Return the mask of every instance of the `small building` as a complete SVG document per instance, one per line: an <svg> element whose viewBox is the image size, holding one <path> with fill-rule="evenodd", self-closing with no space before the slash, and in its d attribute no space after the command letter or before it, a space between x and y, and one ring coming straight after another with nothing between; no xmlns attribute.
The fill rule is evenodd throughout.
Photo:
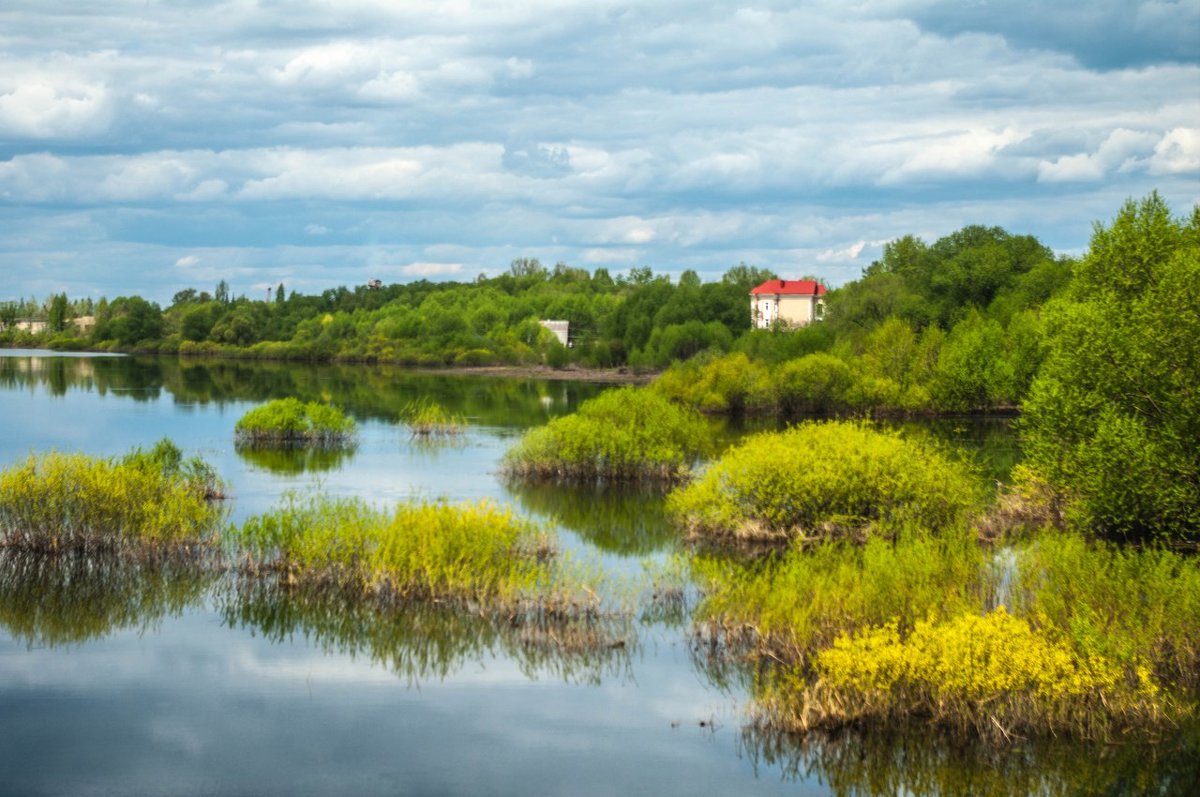
<svg viewBox="0 0 1200 797"><path fill-rule="evenodd" d="M27 332L31 334L40 334L46 331L49 323L45 320L31 319L18 319L14 325L16 329Z"/></svg>
<svg viewBox="0 0 1200 797"><path fill-rule="evenodd" d="M558 340L564 347L569 346L569 321L565 320L540 320L539 324L554 333Z"/></svg>
<svg viewBox="0 0 1200 797"><path fill-rule="evenodd" d="M789 280L777 279L764 282L750 291L752 327L762 329L769 328L778 321L797 328L824 318L826 287L815 280Z"/></svg>
<svg viewBox="0 0 1200 797"><path fill-rule="evenodd" d="M373 290L379 290L382 286L382 281L379 279L370 279L367 283L367 288Z"/></svg>

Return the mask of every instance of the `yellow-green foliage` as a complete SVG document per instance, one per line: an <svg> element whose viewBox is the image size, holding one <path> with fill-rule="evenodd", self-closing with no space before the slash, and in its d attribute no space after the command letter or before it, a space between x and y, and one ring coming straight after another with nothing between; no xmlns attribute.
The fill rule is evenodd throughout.
<svg viewBox="0 0 1200 797"><path fill-rule="evenodd" d="M672 400L708 413L756 413L770 410L774 401L770 373L764 364L752 361L743 352L717 357L699 357L673 365L655 381L653 389Z"/></svg>
<svg viewBox="0 0 1200 797"><path fill-rule="evenodd" d="M1200 687L1200 559L1161 548L1140 549L1093 541L1073 533L1045 533L1018 547L1012 595L1013 608L1086 655L1101 655L1119 663L1130 672L1149 665L1161 681L1193 689Z"/></svg>
<svg viewBox="0 0 1200 797"><path fill-rule="evenodd" d="M454 504L405 502L392 511L375 508L360 500L319 497L304 500L292 495L281 509L248 519L233 537L264 564L284 567L301 579L354 584L368 590L408 597L451 597L471 600L517 598L540 587L551 574L547 561L551 549L549 540L537 527L488 502Z"/></svg>
<svg viewBox="0 0 1200 797"><path fill-rule="evenodd" d="M305 403L292 397L273 401L249 411L235 425L235 440L240 445L262 446L305 445L335 447L352 444L356 425L353 419L343 414L338 408L313 401Z"/></svg>
<svg viewBox="0 0 1200 797"><path fill-rule="evenodd" d="M220 511L208 501L191 471L159 467L138 452L123 461L53 452L34 456L0 473L0 540L7 546L42 550L143 548L199 543L210 539L220 518Z"/></svg>
<svg viewBox="0 0 1200 797"><path fill-rule="evenodd" d="M746 645L746 653L768 654L769 658L803 662L842 633L899 619L901 631L911 629L917 620L933 616L949 616L981 606L986 589L983 553L967 532L938 535L903 535L893 543L875 537L862 546L843 543L791 548L781 556L746 563L713 556L696 557L692 569L705 596L696 613L696 621L712 633L725 637L736 648Z"/></svg>
<svg viewBox="0 0 1200 797"><path fill-rule="evenodd" d="M691 534L745 540L835 536L843 534L892 533L906 525L934 531L952 526L978 501L975 485L965 464L954 462L928 444L902 438L898 433L879 430L868 424L848 422L807 422L783 432L757 434L729 451L696 482L676 490L668 498L668 509Z"/></svg>
<svg viewBox="0 0 1200 797"><path fill-rule="evenodd" d="M575 414L555 419L545 426L530 431L505 457L504 468L507 475L518 479L584 481L649 481L672 482L684 478L706 447L705 424L693 411L682 409L651 390L627 387L608 391L584 403Z"/></svg>
<svg viewBox="0 0 1200 797"><path fill-rule="evenodd" d="M452 436L464 432L468 425L466 419L449 411L436 402L425 397L411 402L402 410L401 415L413 436L425 438L436 436Z"/></svg>
<svg viewBox="0 0 1200 797"><path fill-rule="evenodd" d="M1011 616L1003 607L983 616L971 612L943 622L919 621L909 635L902 635L896 622L841 637L815 657L817 682L808 688L804 678L781 678L784 688L767 699L768 710L781 713L785 722L805 729L822 725L923 716L956 729L1006 736L1014 732L1047 732L1070 731L1086 736L1105 736L1113 727L1153 725L1173 711L1145 667L1128 679L1119 664L1099 654L1081 654L1031 627L1027 621Z"/></svg>

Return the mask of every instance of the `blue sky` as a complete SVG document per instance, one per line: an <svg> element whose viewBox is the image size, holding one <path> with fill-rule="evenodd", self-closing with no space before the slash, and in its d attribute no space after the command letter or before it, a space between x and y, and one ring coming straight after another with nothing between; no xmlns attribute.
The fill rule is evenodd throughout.
<svg viewBox="0 0 1200 797"><path fill-rule="evenodd" d="M641 264L674 275L689 268L712 280L741 260L791 276L816 273L835 286L858 276L888 241L911 232L930 241L973 222L1036 235L1059 253L1084 250L1094 221L1111 219L1123 201L1158 189L1181 215L1200 200L1200 0L979 1L889 0L778 2L383 0L283 1L4 0L0 19L0 300L65 291L73 298L138 293L164 303L179 289L228 282L235 294L258 295L281 281L304 293L380 280L465 279L501 273L516 256L619 272Z"/></svg>

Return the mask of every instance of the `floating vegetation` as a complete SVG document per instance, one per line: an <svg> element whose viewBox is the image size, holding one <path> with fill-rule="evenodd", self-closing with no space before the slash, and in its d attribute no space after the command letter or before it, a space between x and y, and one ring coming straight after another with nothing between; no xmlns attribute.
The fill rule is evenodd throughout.
<svg viewBox="0 0 1200 797"><path fill-rule="evenodd" d="M0 548L0 625L13 637L35 646L69 645L101 638L121 629L149 630L166 617L176 616L200 602L219 575L215 569L189 555L168 555L139 558L74 550L52 553Z"/></svg>
<svg viewBox="0 0 1200 797"><path fill-rule="evenodd" d="M978 503L975 481L969 477L965 465L954 462L931 446L864 423L846 422L807 422L782 432L760 433L728 451L699 479L668 496L668 510L693 538L742 543L828 540L847 537L860 541L874 535L891 536L906 526L930 530L946 529L960 522L967 511Z"/></svg>
<svg viewBox="0 0 1200 797"><path fill-rule="evenodd" d="M281 508L249 519L232 536L246 551L249 570L281 570L296 582L334 583L354 587L381 600L451 600L482 605L514 607L532 599L547 608L565 609L571 602L565 568L558 566L553 541L543 530L490 503L406 502L391 510L378 509L361 500L320 496L305 498L290 494Z"/></svg>
<svg viewBox="0 0 1200 797"><path fill-rule="evenodd" d="M692 467L707 449L706 425L698 413L679 407L651 390L628 387L610 390L582 404L576 413L552 420L547 425L531 430L505 457L503 471L508 477L519 480L589 483L606 482L674 484L688 477Z"/></svg>
<svg viewBox="0 0 1200 797"><path fill-rule="evenodd" d="M412 436L424 440L455 437L465 432L468 426L465 417L452 413L428 397L422 397L408 403L401 412L401 417L409 429Z"/></svg>
<svg viewBox="0 0 1200 797"><path fill-rule="evenodd" d="M238 446L265 447L301 447L306 446L335 448L353 445L356 428L355 421L333 406L313 401L305 403L292 397L273 401L249 411L235 425L235 441Z"/></svg>
<svg viewBox="0 0 1200 797"><path fill-rule="evenodd" d="M208 499L221 491L211 468L198 459L183 460L174 444L164 440L148 453L137 449L121 460L53 452L32 456L0 473L0 546L35 551L63 551L67 550L145 552L179 549L200 550L212 541L223 513Z"/></svg>

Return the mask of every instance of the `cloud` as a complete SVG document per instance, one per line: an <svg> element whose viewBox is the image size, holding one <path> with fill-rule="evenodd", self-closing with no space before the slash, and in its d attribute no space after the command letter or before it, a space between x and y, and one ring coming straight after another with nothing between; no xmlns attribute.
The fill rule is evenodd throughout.
<svg viewBox="0 0 1200 797"><path fill-rule="evenodd" d="M1179 174L1200 174L1200 128L1175 128L1166 134L1156 145L1149 169L1150 173L1156 175Z"/></svg>
<svg viewBox="0 0 1200 797"><path fill-rule="evenodd" d="M1038 165L1038 181L1045 182L1098 181L1104 178L1113 170L1126 171L1145 167L1145 158L1159 142L1159 136L1153 133L1139 132L1121 128L1111 132L1094 153L1081 153L1057 158L1052 161L1041 161Z"/></svg>
<svg viewBox="0 0 1200 797"><path fill-rule="evenodd" d="M52 82L34 78L30 81L7 87L0 85L0 135L40 140L60 138L69 139L95 134L107 128L111 119L110 95L104 86L76 81Z"/></svg>
<svg viewBox="0 0 1200 797"><path fill-rule="evenodd" d="M188 255L179 258L175 262L175 266L179 268L190 268L195 266L200 263L200 257L193 255Z"/></svg>
<svg viewBox="0 0 1200 797"><path fill-rule="evenodd" d="M406 276L427 278L432 277L443 277L453 275L462 271L463 264L457 263L416 262L402 267L398 270Z"/></svg>
<svg viewBox="0 0 1200 797"><path fill-rule="evenodd" d="M816 261L823 263L849 261L856 260L866 245L866 241L861 240L853 244L839 249L826 249L818 253L815 257Z"/></svg>

